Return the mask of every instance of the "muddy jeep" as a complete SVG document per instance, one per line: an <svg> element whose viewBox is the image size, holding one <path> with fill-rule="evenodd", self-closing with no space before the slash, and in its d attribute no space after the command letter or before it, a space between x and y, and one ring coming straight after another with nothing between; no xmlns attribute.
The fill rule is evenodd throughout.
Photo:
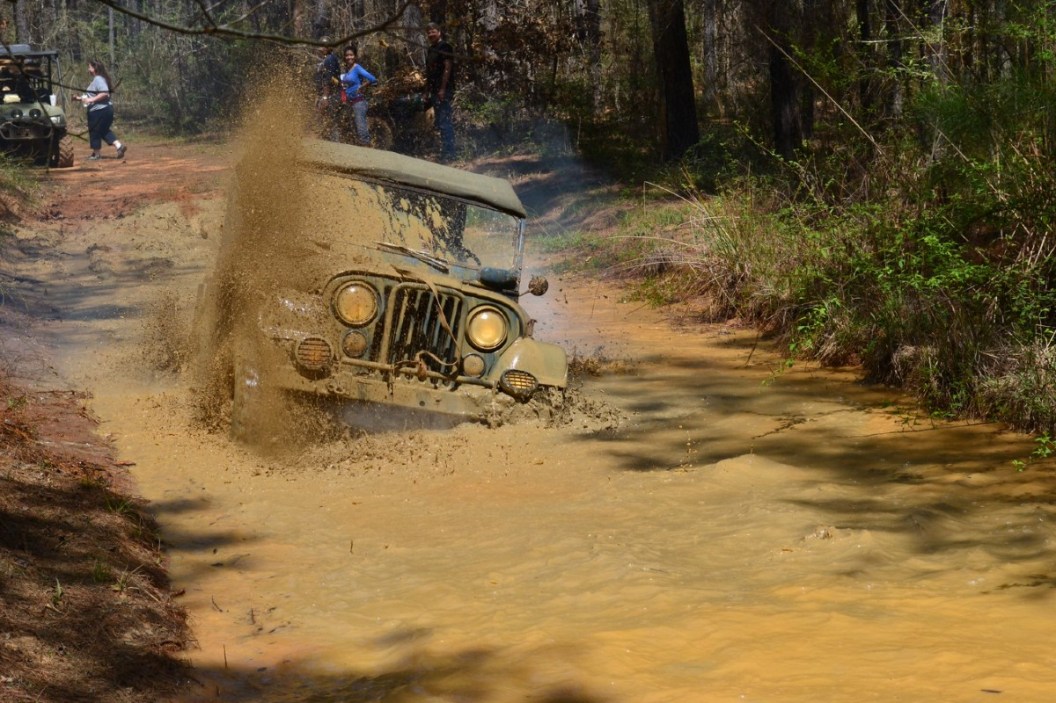
<svg viewBox="0 0 1056 703"><path fill-rule="evenodd" d="M397 409L402 413L441 415L460 420L486 420L496 411L566 387L567 359L563 348L533 339L533 321L519 303L526 211L508 182L384 151L320 141L303 144L297 166L283 179L281 194L252 171L239 173L225 223L225 237L239 240L228 268L217 283L220 315L216 329L231 329L232 429L236 437L252 439L274 425L274 415L286 412L291 393L344 401L345 406ZM534 278L528 287L535 295L545 293L545 279Z"/></svg>
<svg viewBox="0 0 1056 703"><path fill-rule="evenodd" d="M35 164L62 168L74 166L73 140L67 135L67 122L65 112L58 104L54 90L53 71L57 71L57 51L32 51L28 45L16 44L0 49L0 150L16 158L31 160Z"/></svg>

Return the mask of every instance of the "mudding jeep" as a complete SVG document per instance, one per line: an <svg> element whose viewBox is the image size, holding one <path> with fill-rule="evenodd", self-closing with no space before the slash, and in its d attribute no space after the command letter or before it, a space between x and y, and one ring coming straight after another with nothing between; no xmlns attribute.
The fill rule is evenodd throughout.
<svg viewBox="0 0 1056 703"><path fill-rule="evenodd" d="M0 48L0 147L1 151L15 158L30 160L35 164L62 168L74 166L73 140L68 136L65 111L59 106L54 87L54 73L57 69L57 51L33 51L28 45L16 44Z"/></svg>
<svg viewBox="0 0 1056 703"><path fill-rule="evenodd" d="M315 140L304 142L296 168L284 180L281 194L249 172L239 175L225 225L225 237L237 232L242 242L235 267L213 281L219 314L215 328L232 330L228 354L232 392L232 430L236 437L254 438L289 406L275 401L275 395L304 394L344 401L346 405L396 408L408 413L479 421L567 386L567 359L563 348L533 339L533 321L520 304L526 211L509 182L385 151ZM533 278L528 291L541 295L546 289L545 279Z"/></svg>

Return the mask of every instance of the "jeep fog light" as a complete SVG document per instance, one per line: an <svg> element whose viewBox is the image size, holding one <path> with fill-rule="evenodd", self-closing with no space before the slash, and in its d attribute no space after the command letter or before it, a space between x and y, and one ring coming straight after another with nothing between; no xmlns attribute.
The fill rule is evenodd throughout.
<svg viewBox="0 0 1056 703"><path fill-rule="evenodd" d="M484 373L485 367L485 363L483 358L476 354L469 354L464 358L462 363L463 373L468 376L479 377Z"/></svg>
<svg viewBox="0 0 1056 703"><path fill-rule="evenodd" d="M482 351L491 351L498 348L505 342L508 331L508 324L506 318L498 309L490 307L482 307L473 312L469 318L467 328L467 338L474 347Z"/></svg>
<svg viewBox="0 0 1056 703"><path fill-rule="evenodd" d="M378 308L377 296L373 288L361 282L352 282L342 287L334 297L334 310L339 319L352 326L361 326L370 322L376 315Z"/></svg>
<svg viewBox="0 0 1056 703"><path fill-rule="evenodd" d="M326 340L319 337L307 337L299 342L296 346L294 355L297 363L303 368L309 371L320 371L329 366L333 357L331 346Z"/></svg>
<svg viewBox="0 0 1056 703"><path fill-rule="evenodd" d="M525 401L529 400L538 387L537 379L530 373L522 370L510 369L503 373L500 378L499 385L500 389L518 400Z"/></svg>
<svg viewBox="0 0 1056 703"><path fill-rule="evenodd" d="M346 356L353 358L361 357L365 352L368 346L367 340L364 334L356 330L350 330L344 337L342 343L342 350Z"/></svg>

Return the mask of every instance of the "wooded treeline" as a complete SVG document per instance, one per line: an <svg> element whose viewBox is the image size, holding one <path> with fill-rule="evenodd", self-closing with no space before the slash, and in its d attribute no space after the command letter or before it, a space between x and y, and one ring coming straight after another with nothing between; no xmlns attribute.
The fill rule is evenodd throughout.
<svg viewBox="0 0 1056 703"><path fill-rule="evenodd" d="M461 101L482 119L509 119L522 110L581 124L623 123L642 145L664 156L682 156L715 119L740 122L780 155L789 158L820 130L856 125L865 141L900 123L925 95L943 87L992 85L1011 80L1045 81L1051 71L1053 3L1006 0L702 0L688 4L681 0L439 0L405 3L400 0L225 0L207 4L191 0L17 0L0 11L9 23L2 39L59 49L67 59L66 83L78 86L85 80L81 66L90 56L106 61L122 84L125 105L175 131L193 131L215 123L246 89L260 83L260 52L286 45L256 41L261 36L309 42L383 29L359 38L366 62L381 75L422 65L425 21L441 22L460 57Z"/></svg>

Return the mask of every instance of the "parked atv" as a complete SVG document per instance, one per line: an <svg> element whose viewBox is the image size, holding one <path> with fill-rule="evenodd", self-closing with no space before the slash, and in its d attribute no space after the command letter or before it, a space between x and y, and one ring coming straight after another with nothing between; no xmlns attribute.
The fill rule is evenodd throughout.
<svg viewBox="0 0 1056 703"><path fill-rule="evenodd" d="M32 51L29 45L15 44L0 48L0 151L16 158L30 161L36 165L64 168L74 166L74 154L72 140L67 133L67 122L65 112L59 105L54 89L58 65L58 51Z"/></svg>

